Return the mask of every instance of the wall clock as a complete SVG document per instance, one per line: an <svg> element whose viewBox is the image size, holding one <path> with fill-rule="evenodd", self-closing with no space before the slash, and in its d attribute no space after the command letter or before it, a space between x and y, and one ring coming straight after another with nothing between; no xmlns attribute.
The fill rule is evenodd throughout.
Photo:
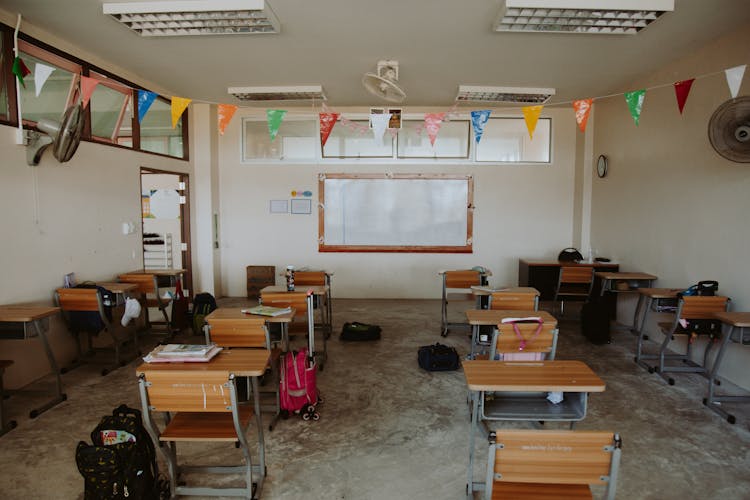
<svg viewBox="0 0 750 500"><path fill-rule="evenodd" d="M600 155L597 160L596 169L597 174L599 178L603 178L607 175L608 167L608 158L604 155Z"/></svg>

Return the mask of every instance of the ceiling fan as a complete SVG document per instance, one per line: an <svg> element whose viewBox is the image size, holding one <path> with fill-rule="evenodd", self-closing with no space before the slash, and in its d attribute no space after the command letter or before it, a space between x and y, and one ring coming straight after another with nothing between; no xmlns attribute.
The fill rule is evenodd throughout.
<svg viewBox="0 0 750 500"><path fill-rule="evenodd" d="M27 164L31 166L38 165L42 155L48 146L52 145L53 154L58 161L62 163L69 161L75 153L80 142L85 120L83 107L80 103L66 108L60 123L47 119L40 119L37 123L37 127L41 132L32 130L28 131Z"/></svg>
<svg viewBox="0 0 750 500"><path fill-rule="evenodd" d="M380 60L377 64L377 73L368 72L363 75L362 83L366 90L372 94L386 101L398 103L402 102L406 97L405 91L398 86L398 61L390 60Z"/></svg>
<svg viewBox="0 0 750 500"><path fill-rule="evenodd" d="M711 144L718 154L731 161L743 163L750 163L750 96L743 96L726 101L720 105L713 114L708 124L708 133Z"/></svg>

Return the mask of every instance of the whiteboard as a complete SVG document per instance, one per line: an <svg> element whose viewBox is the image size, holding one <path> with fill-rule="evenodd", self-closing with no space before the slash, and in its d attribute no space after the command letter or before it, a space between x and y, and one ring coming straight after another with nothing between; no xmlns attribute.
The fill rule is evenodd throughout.
<svg viewBox="0 0 750 500"><path fill-rule="evenodd" d="M321 174L319 181L319 238L319 251L421 252L471 252L473 201L473 180L471 176L460 175L393 174Z"/></svg>

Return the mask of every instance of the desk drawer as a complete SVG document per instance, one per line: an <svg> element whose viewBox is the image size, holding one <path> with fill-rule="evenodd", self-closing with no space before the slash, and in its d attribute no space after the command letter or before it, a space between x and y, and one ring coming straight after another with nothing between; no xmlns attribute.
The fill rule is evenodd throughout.
<svg viewBox="0 0 750 500"><path fill-rule="evenodd" d="M548 393L544 392L514 393L501 392L492 394L492 399L485 399L482 414L482 418L486 420L514 420L547 421L580 421L585 417L587 404L587 393L564 393L562 402L556 404L550 403L546 398Z"/></svg>

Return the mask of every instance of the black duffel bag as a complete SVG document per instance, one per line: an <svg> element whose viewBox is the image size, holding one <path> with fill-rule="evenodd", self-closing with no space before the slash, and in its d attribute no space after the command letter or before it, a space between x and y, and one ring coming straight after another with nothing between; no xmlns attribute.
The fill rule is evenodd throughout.
<svg viewBox="0 0 750 500"><path fill-rule="evenodd" d="M445 371L458 370L460 363L458 353L454 347L444 345L438 343L420 347L418 351L418 363L420 367L428 371Z"/></svg>
<svg viewBox="0 0 750 500"><path fill-rule="evenodd" d="M364 341L379 340L381 335L381 329L379 326L375 325L366 324L358 322L353 322L351 323L345 323L342 328L342 331L340 335L340 340L347 341Z"/></svg>

